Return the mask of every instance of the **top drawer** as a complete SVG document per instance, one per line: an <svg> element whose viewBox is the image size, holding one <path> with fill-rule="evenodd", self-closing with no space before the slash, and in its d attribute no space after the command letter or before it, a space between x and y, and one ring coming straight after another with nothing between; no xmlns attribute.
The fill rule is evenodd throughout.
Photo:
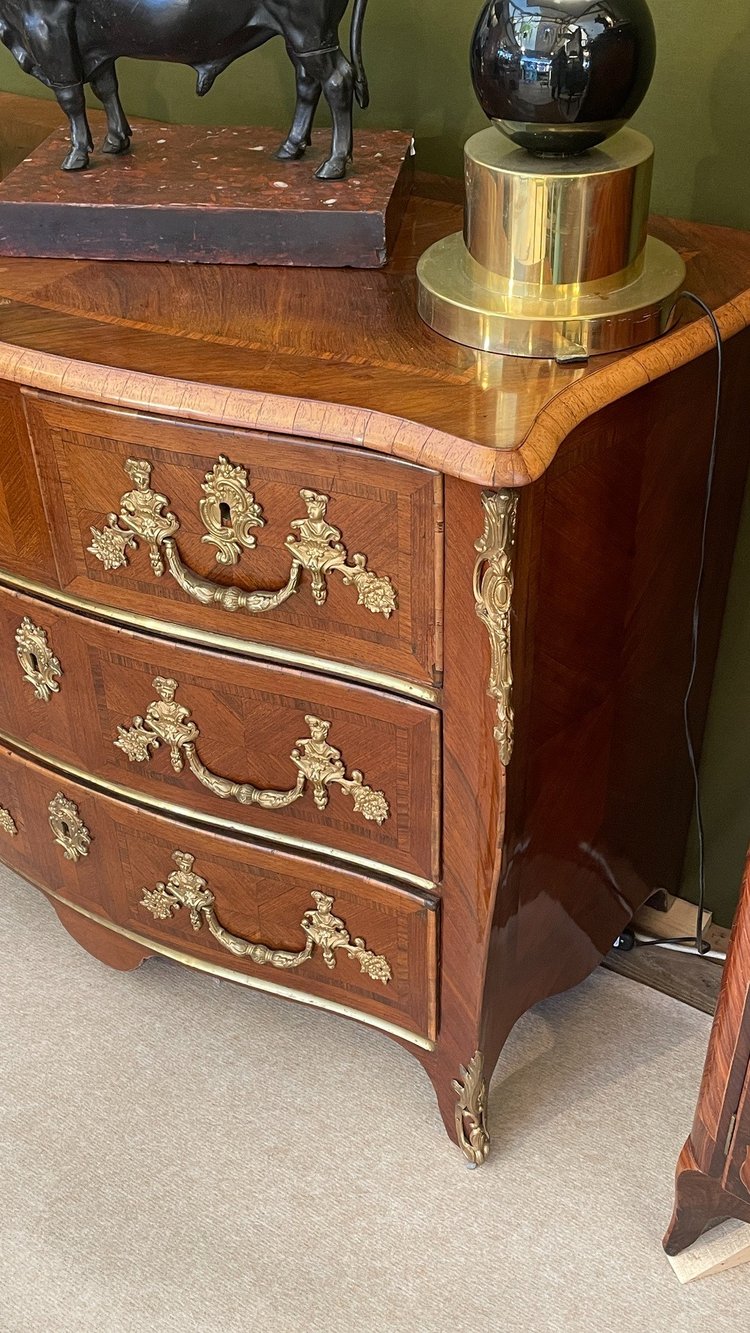
<svg viewBox="0 0 750 1333"><path fill-rule="evenodd" d="M334 445L284 439L146 416L28 392L25 401L61 586L76 595L122 611L289 652L361 666L383 674L431 684L439 681L442 554L442 477L424 469Z"/></svg>

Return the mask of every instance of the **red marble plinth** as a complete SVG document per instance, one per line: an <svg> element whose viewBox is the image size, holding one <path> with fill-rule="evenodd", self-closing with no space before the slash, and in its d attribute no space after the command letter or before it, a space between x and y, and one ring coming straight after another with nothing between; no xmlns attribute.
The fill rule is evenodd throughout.
<svg viewBox="0 0 750 1333"><path fill-rule="evenodd" d="M283 136L278 130L238 127L160 126L153 122L136 122L131 151L118 157L94 152L89 170L67 174L59 169L68 147L66 130L54 132L0 184L0 255L211 263L376 268L387 262L405 210L413 179L413 141L410 135L394 131L362 131L355 134L355 156L346 181L320 182L312 174L330 152L330 130L317 130L306 156L298 162L279 162L272 156Z"/></svg>

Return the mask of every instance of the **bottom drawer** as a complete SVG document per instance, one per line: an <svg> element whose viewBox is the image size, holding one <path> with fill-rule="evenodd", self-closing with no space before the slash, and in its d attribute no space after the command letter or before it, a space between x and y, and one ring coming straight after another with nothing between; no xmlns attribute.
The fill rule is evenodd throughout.
<svg viewBox="0 0 750 1333"><path fill-rule="evenodd" d="M0 860L55 896L172 958L307 1002L346 1012L428 1046L436 1037L437 901L430 896L197 829L95 792L0 746Z"/></svg>

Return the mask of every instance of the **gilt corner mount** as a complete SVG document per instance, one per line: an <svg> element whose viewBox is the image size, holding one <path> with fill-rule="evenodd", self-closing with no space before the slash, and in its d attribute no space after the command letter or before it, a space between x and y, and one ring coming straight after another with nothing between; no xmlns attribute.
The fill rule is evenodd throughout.
<svg viewBox="0 0 750 1333"><path fill-rule="evenodd" d="M507 767L512 757L514 738L513 680L511 650L511 611L514 586L513 558L518 506L518 491L504 489L499 491L483 491L482 498L485 520L484 532L474 546L478 553L474 573L474 589L476 613L485 626L490 640L491 661L488 693L496 702L496 720L494 734L501 763Z"/></svg>

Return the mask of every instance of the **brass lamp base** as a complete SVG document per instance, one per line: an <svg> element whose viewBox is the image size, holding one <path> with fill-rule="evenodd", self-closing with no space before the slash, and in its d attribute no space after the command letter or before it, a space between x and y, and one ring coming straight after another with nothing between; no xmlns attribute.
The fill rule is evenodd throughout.
<svg viewBox="0 0 750 1333"><path fill-rule="evenodd" d="M557 297L515 295L512 282L504 281L478 265L469 253L459 232L433 245L421 258L418 269L420 315L435 331L456 342L481 350L525 357L583 361L590 356L627 349L655 339L669 328L674 299L685 278L685 264L672 248L650 236L646 242L643 269L629 284L606 293L601 282L579 285L575 294Z"/></svg>
<svg viewBox="0 0 750 1333"><path fill-rule="evenodd" d="M492 128L471 138L466 146L466 215L464 231L439 241L422 256L417 269L419 314L433 329L449 339L485 351L566 361L622 350L653 340L670 326L675 297L685 279L685 264L671 248L646 234L653 154L652 144L643 136L626 128L600 148L576 158L543 160L515 147Z"/></svg>

